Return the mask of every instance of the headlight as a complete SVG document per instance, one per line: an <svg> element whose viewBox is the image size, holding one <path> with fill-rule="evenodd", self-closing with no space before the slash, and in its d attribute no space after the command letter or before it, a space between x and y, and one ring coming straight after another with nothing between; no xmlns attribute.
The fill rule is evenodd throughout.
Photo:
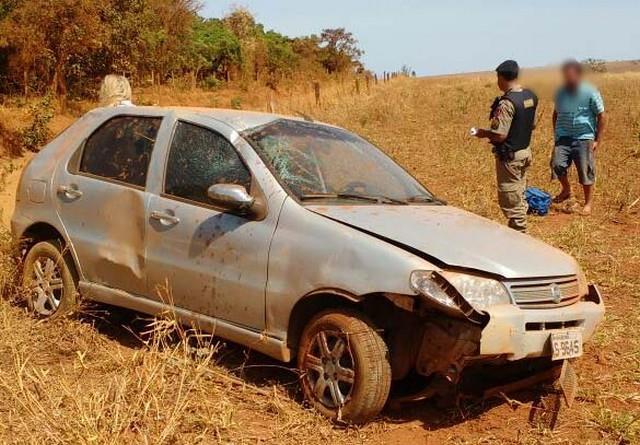
<svg viewBox="0 0 640 445"><path fill-rule="evenodd" d="M436 274L432 271L424 271L421 270L412 272L410 279L410 285L415 291L433 300L441 305L454 310L459 310L459 307L454 298L446 293L442 285L436 281ZM439 280L443 281L441 276Z"/></svg>
<svg viewBox="0 0 640 445"><path fill-rule="evenodd" d="M505 286L497 280L478 276L455 272L445 271L442 274L450 284L454 286L467 302L473 306L477 311L482 311L491 306L501 304L511 304L511 299Z"/></svg>

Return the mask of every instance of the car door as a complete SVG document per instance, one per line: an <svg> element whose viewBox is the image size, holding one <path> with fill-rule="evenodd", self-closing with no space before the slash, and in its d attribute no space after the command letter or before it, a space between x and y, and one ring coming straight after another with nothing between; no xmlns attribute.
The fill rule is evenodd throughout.
<svg viewBox="0 0 640 445"><path fill-rule="evenodd" d="M262 330L265 325L265 295L269 246L277 221L277 214L268 210L267 217L260 221L226 212L216 207L206 195L210 185L221 183L242 185L253 194L261 192L259 186L243 158L230 140L234 133L228 126L209 119L205 125L196 121L177 120L172 140L167 150L160 190L151 197L147 215L148 232L146 249L148 269L149 293L181 308L214 317L257 330Z"/></svg>
<svg viewBox="0 0 640 445"><path fill-rule="evenodd" d="M146 192L145 185L149 163L163 116L146 116L120 115L111 118L98 127L84 142L69 162L66 169L57 169L53 185L56 195L57 207L60 217L74 247L85 279L91 282L141 295L146 289L145 262L144 253Z"/></svg>

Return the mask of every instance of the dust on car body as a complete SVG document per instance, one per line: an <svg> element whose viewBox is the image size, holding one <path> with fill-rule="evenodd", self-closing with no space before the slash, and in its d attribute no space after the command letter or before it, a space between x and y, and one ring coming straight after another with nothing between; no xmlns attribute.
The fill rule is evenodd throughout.
<svg viewBox="0 0 640 445"><path fill-rule="evenodd" d="M416 400L463 391L483 396L554 381L571 386L567 361L578 356L602 319L605 307L596 286L589 285L574 258L535 239L444 203L376 147L354 134L332 126L268 114L204 109L141 107L95 109L44 148L23 171L11 230L26 250L24 279L31 308L42 317L56 317L72 310L79 296L156 315L170 308L180 320L299 367L306 400L327 417L364 423L379 414L393 392L401 400ZM170 306L155 290L167 282L173 298Z"/></svg>

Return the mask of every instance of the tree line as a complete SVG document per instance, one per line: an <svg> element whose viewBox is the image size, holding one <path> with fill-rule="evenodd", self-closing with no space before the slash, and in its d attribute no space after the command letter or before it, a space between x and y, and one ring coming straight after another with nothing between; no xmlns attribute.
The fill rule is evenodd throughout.
<svg viewBox="0 0 640 445"><path fill-rule="evenodd" d="M93 94L103 76L110 73L124 74L138 84L163 84L177 79L207 88L214 88L224 81L259 82L276 89L283 80L303 76L332 76L365 70L360 60L363 52L353 34L342 28L324 30L318 35L291 38L276 31L268 30L245 8L236 8L221 18L206 18L199 15L200 4L199 0L0 0L0 93L29 95L50 92L59 97L85 97Z"/></svg>

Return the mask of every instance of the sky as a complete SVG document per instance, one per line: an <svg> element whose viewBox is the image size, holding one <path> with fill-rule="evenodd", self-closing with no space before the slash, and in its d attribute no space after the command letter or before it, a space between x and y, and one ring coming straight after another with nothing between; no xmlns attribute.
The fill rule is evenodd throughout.
<svg viewBox="0 0 640 445"><path fill-rule="evenodd" d="M265 27L293 37L318 33L325 28L344 27L355 35L365 53L363 60L366 66L376 72L397 70L405 64L411 67L420 75L431 75L490 70L509 57L515 59L523 66L535 67L558 63L569 57L581 59L590 57L611 60L640 59L640 0L385 0L204 0L201 14L208 17L221 17L235 5L247 7Z"/></svg>

